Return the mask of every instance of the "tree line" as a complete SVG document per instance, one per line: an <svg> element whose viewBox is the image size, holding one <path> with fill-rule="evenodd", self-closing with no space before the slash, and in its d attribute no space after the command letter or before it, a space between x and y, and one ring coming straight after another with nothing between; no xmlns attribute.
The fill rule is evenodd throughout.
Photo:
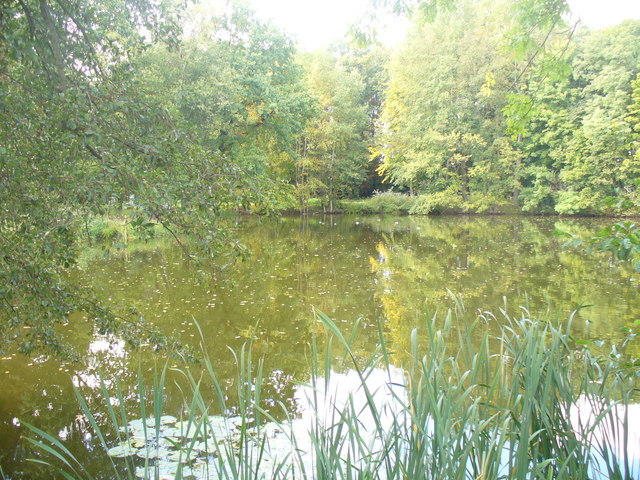
<svg viewBox="0 0 640 480"><path fill-rule="evenodd" d="M415 7L413 28L402 46L391 51L379 46L343 43L321 52L300 53L291 39L241 5L232 2L211 5L149 0L6 0L0 7L0 346L17 343L26 353L42 347L58 353L66 351L62 331L70 312L83 311L94 321L98 332L122 332L132 342L166 343L134 313L116 316L66 274L77 261L88 219L119 209L139 232L158 225L170 233L197 264L217 259L223 252L243 252L219 218L238 209L267 213L293 208L304 211L312 198L320 198L326 210L334 211L339 201L389 189L415 196L412 213L521 211L537 213L606 213L638 203L640 112L640 22L628 21L614 28L593 32L562 23L565 1L541 2L535 0L412 2L386 5L408 15L407 5Z"/></svg>
<svg viewBox="0 0 640 480"><path fill-rule="evenodd" d="M638 97L640 57L640 23L633 20L602 31L588 31L561 25L550 31L544 49L537 52L537 58L521 57L509 48L509 5L492 2L467 2L440 17L435 23L414 28L405 44L392 58L389 69L390 82L383 108L378 148L383 158L381 170L395 185L420 195L422 200L414 208L417 213L452 210L476 212L519 211L538 213L583 214L613 213L612 198L617 204L638 203L637 179L640 175Z"/></svg>

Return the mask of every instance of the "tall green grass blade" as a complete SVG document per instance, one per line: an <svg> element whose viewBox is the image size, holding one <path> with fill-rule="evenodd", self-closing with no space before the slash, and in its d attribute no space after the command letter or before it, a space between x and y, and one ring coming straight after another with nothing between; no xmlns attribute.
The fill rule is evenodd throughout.
<svg viewBox="0 0 640 480"><path fill-rule="evenodd" d="M487 312L476 318L469 318L460 299L454 298L455 308L441 318L433 315L411 332L406 356L395 356L389 351L382 323L378 322L378 346L365 354L356 348L359 321L346 336L332 319L317 310L314 317L324 326L325 338L319 341L314 334L309 351L311 378L298 386L306 393L310 406L307 439L293 429L294 417L280 401L284 421L280 423L292 446L272 466L266 467L271 452L264 422L276 423L276 415L261 404L265 380L263 358L256 359L251 339L235 352L237 405L227 405L212 359L204 351L201 371L192 366L173 369L187 381L183 394L187 428L196 434L184 444L180 459L187 458L196 447L196 437L212 429L207 413L219 407L224 415L236 408L241 418L236 445L215 443L216 464L211 466L212 476L233 480L256 480L260 478L343 479L475 479L570 480L598 475L611 479L629 480L634 474L628 452L630 421L626 405L632 401L636 380L616 363L615 357L596 357L587 350L577 350L570 333L573 316L564 325L548 312L534 319L525 308L515 317L498 318ZM151 397L144 383L140 365L137 389L145 437L159 438L168 366L154 370ZM42 437L43 451L64 467L66 480L81 472L80 465L58 439ZM120 383L115 382L119 410L111 406L112 396L103 380L100 389L107 404L107 417L114 428L128 424ZM345 360L358 381L340 394L335 382L342 377L333 370L344 367ZM105 437L78 390L78 400L101 444L106 448ZM153 400L154 435L147 431L147 397ZM569 417L584 404L593 412L575 420ZM160 472L145 459L147 474L158 476ZM127 475L133 479L133 462L126 462ZM391 372L402 361L400 378ZM381 368L385 369L381 386L376 384ZM302 449L309 449L310 463ZM180 466L175 477L184 476ZM205 337L198 324L202 344Z"/></svg>
<svg viewBox="0 0 640 480"><path fill-rule="evenodd" d="M74 476L56 466L53 466L49 463L45 461L37 459L28 459L29 462L38 464L43 465L50 468L59 475L66 480L82 480L82 477ZM2 472L0 467L0 469L0 475ZM1 476L4 478L4 475Z"/></svg>
<svg viewBox="0 0 640 480"><path fill-rule="evenodd" d="M46 444L42 441L27 437L27 441L38 448L47 452L59 460L71 470L77 479L85 479L92 480L92 478L78 459L54 436L43 431L27 422L22 422L26 427L51 445ZM78 471L73 465L74 463L78 468ZM42 462L46 465L50 464Z"/></svg>
<svg viewBox="0 0 640 480"><path fill-rule="evenodd" d="M89 422L91 426L99 440L104 452L108 451L108 446L102 430L99 425L93 413L89 407L86 401L80 392L78 387L74 386L74 392L82 411ZM111 457L109 457L109 460L115 473L116 473L116 478L120 479L121 478L119 474Z"/></svg>

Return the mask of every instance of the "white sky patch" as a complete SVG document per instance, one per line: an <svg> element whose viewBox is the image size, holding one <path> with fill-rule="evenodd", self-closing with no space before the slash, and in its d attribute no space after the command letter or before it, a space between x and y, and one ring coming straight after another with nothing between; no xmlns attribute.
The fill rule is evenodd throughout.
<svg viewBox="0 0 640 480"><path fill-rule="evenodd" d="M619 24L626 19L640 19L640 0L568 0L570 6L574 17L581 20L583 24L593 29L598 29Z"/></svg>
<svg viewBox="0 0 640 480"><path fill-rule="evenodd" d="M277 26L289 34L298 44L301 49L309 51L317 49L343 39L348 32L350 27L358 22L365 14L369 10L370 0L251 0L250 4L260 18L271 20ZM390 46L399 43L404 37L408 21L398 19L391 15L385 15L383 19L379 19L381 24L378 32L380 40L385 44Z"/></svg>
<svg viewBox="0 0 640 480"><path fill-rule="evenodd" d="M250 0L250 4L260 18L271 21L290 35L304 51L314 50L344 38L350 26L358 22L369 9L371 0ZM598 29L618 24L627 18L640 19L640 0L568 0L575 19L580 18L583 24L593 29ZM390 15L385 15L380 20L384 27L379 27L379 39L388 46L397 45L403 39L409 22Z"/></svg>

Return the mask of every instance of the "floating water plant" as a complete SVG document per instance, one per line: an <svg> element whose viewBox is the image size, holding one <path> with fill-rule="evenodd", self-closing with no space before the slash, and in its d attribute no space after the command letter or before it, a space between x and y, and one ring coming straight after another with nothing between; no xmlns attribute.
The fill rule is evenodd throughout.
<svg viewBox="0 0 640 480"><path fill-rule="evenodd" d="M291 455L292 444L290 435L285 434L281 426L271 422L243 430L243 418L237 417L211 416L179 422L173 417L161 417L156 435L155 430L148 430L149 425L155 427L154 418L132 420L120 432L129 436L130 441L120 443L108 450L108 455L115 458L136 457L144 461L144 465L135 466L135 475L140 478L147 478L151 473L153 478L157 472L159 479L174 479L179 471L183 477L190 477L196 480L218 478L221 469L225 470L230 467L224 460L220 461L220 457L226 449L231 448L235 455L239 455L243 437L254 445L256 453L261 456L262 473L268 473L278 461L287 459ZM259 448L264 440L268 440L268 448ZM146 441L140 443L140 439L146 437Z"/></svg>
<svg viewBox="0 0 640 480"><path fill-rule="evenodd" d="M137 454L138 450L132 443L128 443L124 442L119 444L114 447L110 448L107 452L107 454L113 457L120 458L131 456Z"/></svg>

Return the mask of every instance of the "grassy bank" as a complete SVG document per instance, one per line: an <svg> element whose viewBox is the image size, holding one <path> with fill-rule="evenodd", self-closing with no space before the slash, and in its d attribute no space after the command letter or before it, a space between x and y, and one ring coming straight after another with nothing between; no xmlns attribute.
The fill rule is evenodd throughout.
<svg viewBox="0 0 640 480"><path fill-rule="evenodd" d="M328 212L320 199L310 199L305 210L306 213L339 213L365 215L372 214L417 215L442 214L478 213L501 214L514 214L523 213L515 206L508 202L495 202L488 207L470 202L462 204L456 199L443 194L423 195L412 196L407 194L390 191L386 192L377 192L371 197L355 199L341 199L335 202L334 212ZM288 210L287 213L299 212L297 210Z"/></svg>
<svg viewBox="0 0 640 480"><path fill-rule="evenodd" d="M461 307L441 319L429 318L421 328L413 331L402 368L394 367L393 345L388 344L381 324L378 348L367 358L358 357L351 348L358 326L347 336L325 315L317 314L327 337L310 344L311 376L298 388L307 405L301 417L283 410L277 420L261 399L262 363L252 358L251 344L247 344L237 356L238 405L227 405L212 360L205 356L201 368L185 367L179 370L189 387L181 420L163 416L163 393L167 367L156 373L152 386L138 385L140 409L133 420L121 406L125 403L117 386L110 392L103 381L102 392L110 421L102 426L79 394L79 401L113 467L113 478L193 478L414 479L623 479L640 478L638 439L633 422L639 367L618 348L600 355L591 351L589 345L574 341L570 333L571 319L558 327L551 318L532 318L529 314L501 319L500 335L491 336L485 324L497 321L491 314L469 319ZM91 479L83 459L74 458L57 438L34 428L32 442L61 476L68 479ZM337 358L351 368L349 385L341 384L332 366ZM212 410L228 414L212 417ZM457 330L456 325L473 326Z"/></svg>
<svg viewBox="0 0 640 480"><path fill-rule="evenodd" d="M524 215L561 215L553 210L524 210L513 202L495 198L488 198L478 195L465 201L456 196L449 195L443 192L433 194L411 195L391 191L374 193L371 197L355 199L341 199L335 202L334 212L328 212L320 199L310 199L306 208L306 213L339 213L363 215L372 214L417 215L444 214L473 214ZM581 216L638 216L638 210L630 205L611 205L607 203L602 205L599 210L578 212L572 215ZM294 209L285 211L289 213L300 213Z"/></svg>
<svg viewBox="0 0 640 480"><path fill-rule="evenodd" d="M227 211L217 217L217 229L204 240L200 240L195 236L189 234L188 230L176 232L168 229L153 219L149 219L138 216L132 211L115 209L102 215L88 218L78 229L78 240L82 246L81 257L89 257L111 253L145 251L172 244L179 244L191 248L195 246L210 246L216 244L222 244L226 239L227 232L233 229L240 213L235 211Z"/></svg>

